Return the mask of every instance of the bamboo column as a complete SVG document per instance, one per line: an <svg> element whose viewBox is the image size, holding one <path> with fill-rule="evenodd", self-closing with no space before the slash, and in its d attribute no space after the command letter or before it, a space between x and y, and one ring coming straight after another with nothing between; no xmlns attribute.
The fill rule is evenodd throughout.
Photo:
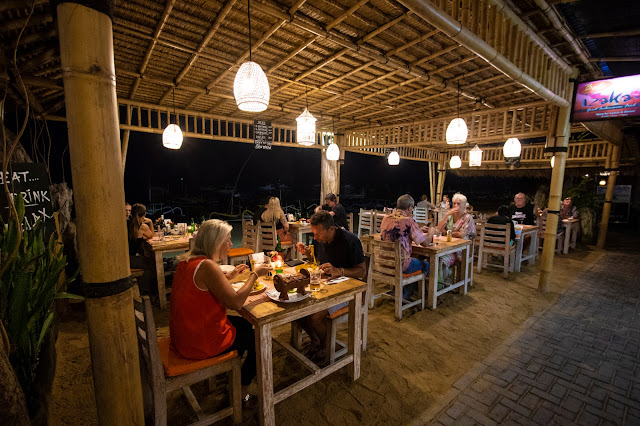
<svg viewBox="0 0 640 426"><path fill-rule="evenodd" d="M560 206L562 194L566 155L566 151L554 152L555 158L550 187L547 221L544 237L544 244L541 259L541 269L538 290L544 293L549 292L549 283L552 273L556 242L556 232L558 224ZM550 138L554 140L553 146L567 149L570 136L570 115L571 107L559 107L556 125L555 134L551 134ZM577 71L574 68L566 94L567 98L573 95L573 80L577 75Z"/></svg>
<svg viewBox="0 0 640 426"><path fill-rule="evenodd" d="M87 0L75 0L74 4L66 2L57 4L57 18L71 160L77 216L80 263L84 278L94 385L99 423L105 425L144 424L143 406L134 318L124 210L124 196L122 162L115 82L112 24L109 14L113 9L113 0L98 2ZM93 5L101 10L96 10L85 5Z"/></svg>
<svg viewBox="0 0 640 426"><path fill-rule="evenodd" d="M123 136L121 148L122 166L122 171L124 175L124 173L126 162L128 148L128 144L130 136L130 130L125 130Z"/></svg>
<svg viewBox="0 0 640 426"><path fill-rule="evenodd" d="M436 180L435 176L436 176L435 172L436 164L435 162L429 162L428 164L429 176L429 185L430 193L429 191L430 200L435 206L436 202L436 191L437 193L436 184Z"/></svg>
<svg viewBox="0 0 640 426"><path fill-rule="evenodd" d="M324 204L324 198L326 194L331 193L338 195L340 191L340 160L334 161L328 160L326 157L326 147L320 151L321 155L321 185L320 204ZM336 141L339 147L344 146L344 135L336 134ZM344 154L344 150L341 148L341 158Z"/></svg>
<svg viewBox="0 0 640 426"><path fill-rule="evenodd" d="M610 168L613 169L610 173L608 180L603 209L600 227L598 235L597 246L598 248L603 249L605 244L607 231L608 231L608 224L610 216L611 207L615 185L617 174L617 169L619 166L620 149L619 145L613 145L610 161Z"/></svg>

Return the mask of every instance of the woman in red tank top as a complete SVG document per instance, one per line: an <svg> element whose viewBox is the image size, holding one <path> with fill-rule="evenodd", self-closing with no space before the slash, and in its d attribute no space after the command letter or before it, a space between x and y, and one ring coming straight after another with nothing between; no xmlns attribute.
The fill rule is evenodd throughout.
<svg viewBox="0 0 640 426"><path fill-rule="evenodd" d="M231 350L237 350L240 357L247 351L247 356L242 366L241 379L244 395L248 386L256 375L255 344L253 327L244 318L226 315L226 308L240 310L259 275L264 275L271 269L266 263L250 274L249 278L236 293L230 282L246 269L247 265L238 265L232 272L225 274L220 268L217 262L226 256L231 246L231 225L221 220L207 220L199 227L194 246L190 251L178 258L180 262L175 272L171 294L170 335L172 347L182 356L191 359L203 359L212 357Z"/></svg>

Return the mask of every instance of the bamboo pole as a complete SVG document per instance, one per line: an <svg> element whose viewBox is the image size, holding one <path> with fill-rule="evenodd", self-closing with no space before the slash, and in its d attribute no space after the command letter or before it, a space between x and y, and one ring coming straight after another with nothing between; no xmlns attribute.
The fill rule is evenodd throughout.
<svg viewBox="0 0 640 426"><path fill-rule="evenodd" d="M334 161L326 159L326 147L320 151L321 159L321 185L320 204L323 204L326 194L333 193L339 196L340 188L340 160ZM337 134L336 137L336 141L342 152L345 146L344 139L344 135Z"/></svg>
<svg viewBox="0 0 640 426"><path fill-rule="evenodd" d="M549 213L547 216L543 250L541 260L541 268L538 290L543 293L549 292L556 242L556 234L559 218L558 214ZM549 211L558 212L560 208L565 168L566 152L555 152L554 168L552 170L549 199ZM571 135L570 130L570 107L561 107L559 110L555 133L549 136L555 140L554 146L559 148L568 147L568 143ZM573 92L573 80L577 75L577 69L573 69L569 85L568 96L571 96Z"/></svg>
<svg viewBox="0 0 640 426"><path fill-rule="evenodd" d="M128 144L130 136L130 130L125 130L123 136L121 150L122 166L122 170L124 176L124 173L126 161L128 149Z"/></svg>
<svg viewBox="0 0 640 426"><path fill-rule="evenodd" d="M86 302L95 393L99 423L106 425L144 424L142 395L133 309L124 209L124 190L122 176L117 103L115 85L112 24L110 16L79 3L94 4L88 0L57 4L57 16L70 148L70 153L78 221L78 243L81 248L80 259L87 296ZM113 1L100 3L104 11L112 10Z"/></svg>
<svg viewBox="0 0 640 426"><path fill-rule="evenodd" d="M604 249L607 234L614 189L617 175L617 171L613 170L609 174L607 185L600 227L598 235L597 248ZM619 165L620 149L619 145L614 144L613 147L610 159L610 169L617 169Z"/></svg>

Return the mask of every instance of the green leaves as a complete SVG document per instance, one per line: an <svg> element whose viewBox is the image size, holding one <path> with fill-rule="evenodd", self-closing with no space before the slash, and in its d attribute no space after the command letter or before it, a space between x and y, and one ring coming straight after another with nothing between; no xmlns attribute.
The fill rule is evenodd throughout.
<svg viewBox="0 0 640 426"><path fill-rule="evenodd" d="M0 278L0 320L4 323L11 346L10 359L25 393L28 392L38 360L41 345L54 320L53 300L63 298L83 299L82 297L65 293L66 285L74 279L77 273L65 282L59 283L60 277L66 265L66 259L53 234L45 244L44 235L44 225L38 221L32 229L23 231L21 240L18 226L22 224L24 213L24 203L20 195L14 200L18 218L12 217L8 224L0 229L0 260L6 267ZM17 256L10 257L19 243Z"/></svg>

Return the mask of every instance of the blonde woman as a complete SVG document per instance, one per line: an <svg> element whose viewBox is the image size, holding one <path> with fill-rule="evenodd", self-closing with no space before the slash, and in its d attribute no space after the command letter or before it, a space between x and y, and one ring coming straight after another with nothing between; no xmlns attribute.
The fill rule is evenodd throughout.
<svg viewBox="0 0 640 426"><path fill-rule="evenodd" d="M291 236L289 233L289 225L285 215L280 205L280 200L276 197L271 197L266 205L266 209L261 216L261 221L267 223L276 223L276 231L282 242L291 242Z"/></svg>
<svg viewBox="0 0 640 426"><path fill-rule="evenodd" d="M444 216L437 226L443 233L446 230L452 230L452 237L474 240L476 233L476 229L474 219L470 214L465 211L468 204L466 196L460 193L456 193L452 198L452 207ZM439 282L445 282L450 283L452 279L452 267L459 259L460 253L456 252L451 254L441 256L440 260L439 275ZM452 217L453 226L449 229L449 218Z"/></svg>
<svg viewBox="0 0 640 426"><path fill-rule="evenodd" d="M246 269L248 265L239 265L226 275L217 264L220 259L226 257L231 245L231 226L226 222L216 219L204 221L200 226L192 249L184 255L178 257L179 262L174 277L171 296L170 331L171 344L180 355L189 359L206 359L234 350L238 351L240 358L247 351L247 356L241 368L241 380L244 402L248 401L247 389L256 375L256 359L254 333L251 323L241 317L227 316L226 312L227 308L239 311L245 302L259 276L266 275L271 268L266 263L252 271L243 286L235 291L230 282Z"/></svg>

